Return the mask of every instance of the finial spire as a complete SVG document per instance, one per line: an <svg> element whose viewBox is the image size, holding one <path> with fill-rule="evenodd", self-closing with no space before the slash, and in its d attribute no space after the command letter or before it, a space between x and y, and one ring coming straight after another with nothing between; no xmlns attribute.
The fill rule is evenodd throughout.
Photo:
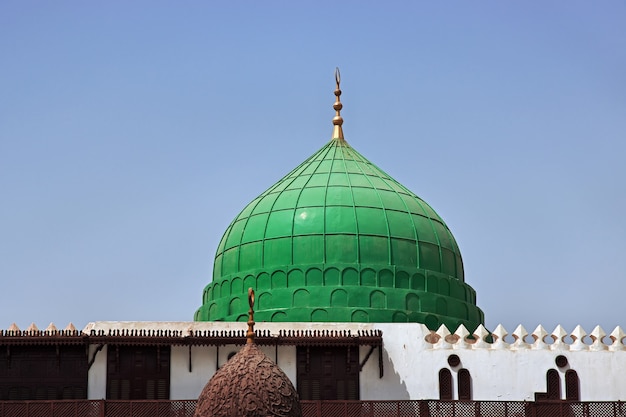
<svg viewBox="0 0 626 417"><path fill-rule="evenodd" d="M337 97L333 107L336 112L336 114L333 119L333 123L334 127L333 132L332 139L337 139L344 140L343 130L342 129L343 119L340 114L340 111L343 107L340 101L340 96L342 92L340 88L340 81L341 81L339 69L340 68L336 67L335 72L336 88L333 94Z"/></svg>
<svg viewBox="0 0 626 417"><path fill-rule="evenodd" d="M246 344L254 344L254 323L255 325L254 316L254 301L255 297L254 290L250 287L248 290L249 311L248 327L246 335L247 340Z"/></svg>

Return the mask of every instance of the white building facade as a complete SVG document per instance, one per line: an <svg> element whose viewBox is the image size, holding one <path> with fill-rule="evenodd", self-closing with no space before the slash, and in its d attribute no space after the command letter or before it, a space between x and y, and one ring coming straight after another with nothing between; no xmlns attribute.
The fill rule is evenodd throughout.
<svg viewBox="0 0 626 417"><path fill-rule="evenodd" d="M256 329L276 337L284 330L307 332L347 332L351 335L380 331L383 345L376 346L358 345L358 362L362 369L358 372L359 400L452 399L518 401L534 401L538 399L569 399L581 401L623 401L626 396L626 350L623 331L618 326L609 336L598 326L589 336L578 326L571 334L558 327L550 333L540 326L529 334L520 326L510 336L500 325L491 335L491 342L486 341L490 334L481 326L471 337L463 326L451 335L444 326L435 333L422 324L344 323L258 323ZM192 399L197 397L208 380L233 352L242 348L241 344L197 346L172 345L170 350L169 399ZM118 331L140 334L148 334L161 331L192 332L242 332L243 323L159 322L95 322L85 327L84 333ZM98 344L90 346L90 357L96 357L89 371L88 398L93 399L107 398L107 358L114 345L108 344L97 352ZM297 345L278 345L261 345L265 353L276 362L298 388ZM551 382L557 384L557 392L549 392ZM379 351L382 347L382 362L379 361ZM151 336L143 336L147 343ZM315 345L314 337L308 341Z"/></svg>

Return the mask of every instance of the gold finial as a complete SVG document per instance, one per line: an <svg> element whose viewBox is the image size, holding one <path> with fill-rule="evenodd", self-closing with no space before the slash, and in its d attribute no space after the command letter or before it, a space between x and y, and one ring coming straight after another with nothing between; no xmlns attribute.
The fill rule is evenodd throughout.
<svg viewBox="0 0 626 417"><path fill-rule="evenodd" d="M250 287L248 290L249 311L248 327L246 336L247 340L246 344L250 344L254 343L254 323L255 325L254 316L254 290Z"/></svg>
<svg viewBox="0 0 626 417"><path fill-rule="evenodd" d="M336 67L335 74L336 85L336 89L334 93L336 97L336 100L333 106L334 110L336 111L336 115L333 119L333 123L334 127L333 132L332 139L337 139L344 140L343 130L342 129L343 119L340 114L340 110L342 109L342 104L340 101L340 96L342 92L340 88L340 81L341 81L339 69L340 68Z"/></svg>

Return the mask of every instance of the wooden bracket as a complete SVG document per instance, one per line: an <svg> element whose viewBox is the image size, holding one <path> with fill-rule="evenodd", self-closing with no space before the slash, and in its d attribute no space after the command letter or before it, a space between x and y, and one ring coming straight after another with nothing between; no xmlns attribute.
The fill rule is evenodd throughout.
<svg viewBox="0 0 626 417"><path fill-rule="evenodd" d="M188 370L190 374L192 371L192 348L191 343L188 347Z"/></svg>
<svg viewBox="0 0 626 417"><path fill-rule="evenodd" d="M382 379L384 374L383 363L383 356L382 349L382 345L381 343L378 347L379 351L379 379Z"/></svg>
<svg viewBox="0 0 626 417"><path fill-rule="evenodd" d="M360 364L359 369L359 371L362 371L363 368L369 359L375 348L375 346L370 346L370 349L363 360Z"/></svg>

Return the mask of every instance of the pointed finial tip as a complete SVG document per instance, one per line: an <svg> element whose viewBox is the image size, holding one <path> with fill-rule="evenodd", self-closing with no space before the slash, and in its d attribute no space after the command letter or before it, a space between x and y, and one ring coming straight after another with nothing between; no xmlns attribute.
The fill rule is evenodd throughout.
<svg viewBox="0 0 626 417"><path fill-rule="evenodd" d="M341 80L340 72L338 67L336 67L335 72L336 90L335 88L334 95L336 96L336 100L334 104L333 103L333 108L336 112L336 114L332 121L334 126L332 139L344 139L343 133L342 129L343 119L340 114L340 112L343 106L340 101L340 97L342 92L340 88L340 84Z"/></svg>

